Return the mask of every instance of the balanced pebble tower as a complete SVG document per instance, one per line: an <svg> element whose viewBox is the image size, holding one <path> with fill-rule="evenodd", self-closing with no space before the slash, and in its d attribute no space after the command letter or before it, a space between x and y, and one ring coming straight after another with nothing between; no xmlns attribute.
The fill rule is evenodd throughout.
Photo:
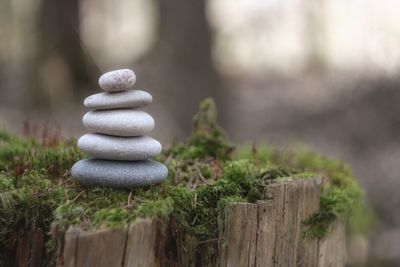
<svg viewBox="0 0 400 267"><path fill-rule="evenodd" d="M152 96L147 92L132 89L136 79L134 72L128 69L122 69L104 73L99 80L99 85L105 92L89 96L84 101L84 106L93 109L83 116L83 125L90 133L82 136L78 141L78 147L92 158L79 160L71 169L71 174L76 181L85 186L104 186L118 188L128 188L137 187L160 183L167 177L168 171L164 165L151 159L160 153L162 148L158 141L146 135L154 128L154 120L148 113L136 109L146 106L152 102Z"/></svg>

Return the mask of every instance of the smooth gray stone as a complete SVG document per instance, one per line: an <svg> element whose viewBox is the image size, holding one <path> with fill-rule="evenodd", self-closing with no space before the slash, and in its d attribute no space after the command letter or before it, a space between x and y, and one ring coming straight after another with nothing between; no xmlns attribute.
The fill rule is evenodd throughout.
<svg viewBox="0 0 400 267"><path fill-rule="evenodd" d="M105 109L128 108L137 108L145 106L152 102L152 96L148 93L144 91L138 90L130 90L132 91L127 91L111 93L105 92L92 95L87 97L84 101L84 106L89 108L98 109Z"/></svg>
<svg viewBox="0 0 400 267"><path fill-rule="evenodd" d="M131 137L120 137L98 134L87 134L78 139L78 147L89 155L95 158L115 160L143 160L151 158L159 154L162 148L161 144L156 140L150 137L145 136Z"/></svg>
<svg viewBox="0 0 400 267"><path fill-rule="evenodd" d="M133 71L129 69L118 69L120 70L116 70L108 72L102 75L99 79L99 86L104 90L108 92L112 92L123 91L132 88L134 84L136 81L136 77Z"/></svg>
<svg viewBox="0 0 400 267"><path fill-rule="evenodd" d="M85 128L92 132L111 135L120 136L138 136L143 135L150 132L154 127L154 121L152 117L147 113L143 111L134 110L130 109L116 109L114 110L100 110L90 111L84 115L82 121Z"/></svg>
<svg viewBox="0 0 400 267"><path fill-rule="evenodd" d="M72 177L80 184L86 186L103 186L117 188L128 188L145 186L162 182L168 176L168 169L162 164L153 160L137 161L113 161L97 159L83 159L74 164L71 170Z"/></svg>

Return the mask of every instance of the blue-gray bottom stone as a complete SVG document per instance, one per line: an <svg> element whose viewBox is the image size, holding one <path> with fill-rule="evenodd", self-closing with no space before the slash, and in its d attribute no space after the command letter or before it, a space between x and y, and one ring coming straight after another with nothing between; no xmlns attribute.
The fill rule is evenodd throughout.
<svg viewBox="0 0 400 267"><path fill-rule="evenodd" d="M117 188L129 188L145 186L162 182L168 176L168 169L162 164L153 160L133 161L118 161L95 159L85 159L79 161L72 166L71 173L73 178L82 185L87 186L103 186Z"/></svg>

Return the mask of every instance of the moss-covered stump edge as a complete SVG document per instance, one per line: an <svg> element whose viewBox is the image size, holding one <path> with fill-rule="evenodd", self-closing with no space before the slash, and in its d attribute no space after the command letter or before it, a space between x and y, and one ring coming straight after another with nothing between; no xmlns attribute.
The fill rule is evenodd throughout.
<svg viewBox="0 0 400 267"><path fill-rule="evenodd" d="M199 243L191 236L185 235L183 229L177 228L173 216L168 222L155 218L139 218L128 225L115 229L105 228L97 229L83 229L78 226L72 226L65 232L57 233L58 250L57 255L56 266L121 266L125 267L148 266L281 266L345 266L346 252L345 246L346 236L344 223L338 220L333 224L331 232L324 238L305 239L308 226L302 223L319 209L320 193L322 179L317 178L276 182L266 187L264 192L265 200L255 203L233 202L227 203L224 208L218 216L218 238L204 241L203 243L215 244L216 249L215 254L196 253ZM31 245L23 247L27 251L19 251L20 256L18 265L36 267L41 262L38 256L44 251L42 247L35 246L35 234L20 237L18 244L26 243ZM32 264L26 264L31 259Z"/></svg>
<svg viewBox="0 0 400 267"><path fill-rule="evenodd" d="M190 237L196 245L194 253L206 255L211 259L216 255L217 247L206 241L218 238L218 216L229 202L256 203L265 199L264 190L269 184L288 180L307 179L318 176L325 179L320 198L320 209L303 223L309 226L305 237L309 239L324 237L329 232L331 224L338 219L346 221L350 232L365 231L369 222L363 202L362 193L347 166L335 160L324 157L304 148L283 151L264 145L238 147L231 144L223 131L216 123L216 110L212 101L206 100L200 106L199 113L195 116L193 135L184 143L174 144L165 150L157 159L168 166L169 174L167 181L158 186L122 191L105 188L82 188L71 179L69 170L73 163L85 156L77 149L75 141L66 141L59 139L56 133L44 128L40 131L33 127L26 126L25 135L34 134L37 138L21 138L4 132L0 134L0 263L4 262L9 254L6 248L16 248L18 239L31 229L39 229L43 230L46 249L44 255L44 265L54 266L56 260L57 244L55 237L74 224L86 229L108 228L115 229L129 224L139 218L156 218L165 222L172 220L183 235Z"/></svg>

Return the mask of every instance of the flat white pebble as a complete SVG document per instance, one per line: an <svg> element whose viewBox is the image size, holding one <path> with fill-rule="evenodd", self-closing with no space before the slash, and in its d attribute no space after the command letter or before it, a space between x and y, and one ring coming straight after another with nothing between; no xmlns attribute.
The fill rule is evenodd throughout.
<svg viewBox="0 0 400 267"><path fill-rule="evenodd" d="M108 92L112 92L123 91L132 88L134 84L136 81L136 77L133 71L129 69L118 69L120 70L116 70L108 72L102 75L99 79L99 86L104 90Z"/></svg>
<svg viewBox="0 0 400 267"><path fill-rule="evenodd" d="M119 136L138 136L143 135L150 132L154 127L154 121L152 117L147 113L143 111L134 110L130 109L116 109L114 110L100 110L90 111L84 115L82 120L85 128L92 132L97 133Z"/></svg>
<svg viewBox="0 0 400 267"><path fill-rule="evenodd" d="M98 134L87 134L78 139L78 147L89 155L95 158L115 160L143 160L151 158L159 154L162 148L161 144L156 140L150 137L145 136L131 137L121 137Z"/></svg>
<svg viewBox="0 0 400 267"><path fill-rule="evenodd" d="M89 108L100 109L130 108L137 108L146 106L152 102L152 96L148 93L144 91L138 90L134 90L130 91L126 91L110 93L106 92L95 94L87 97L84 101L84 106Z"/></svg>

